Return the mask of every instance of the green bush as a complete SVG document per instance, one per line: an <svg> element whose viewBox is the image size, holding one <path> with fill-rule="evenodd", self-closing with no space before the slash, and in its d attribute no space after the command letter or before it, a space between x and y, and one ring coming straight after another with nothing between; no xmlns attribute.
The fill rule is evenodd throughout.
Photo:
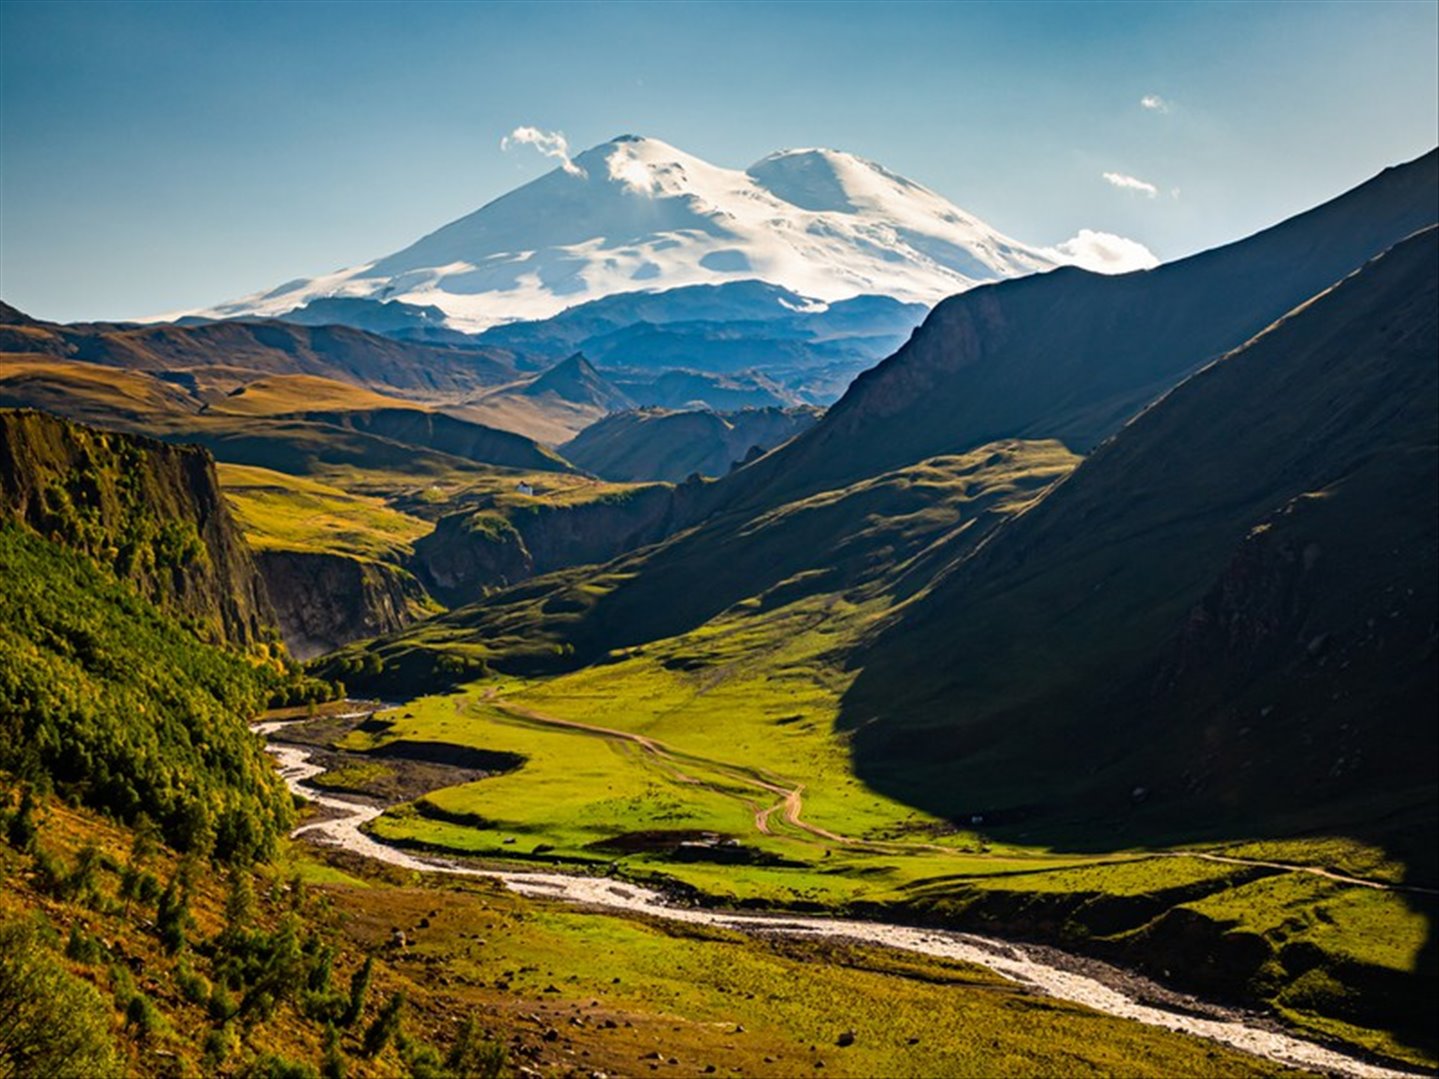
<svg viewBox="0 0 1439 1079"><path fill-rule="evenodd" d="M327 1024L324 1035L321 1074L324 1079L346 1079L347 1066L340 1042L339 1032L333 1024Z"/></svg>
<svg viewBox="0 0 1439 1079"><path fill-rule="evenodd" d="M187 957L182 955L176 969L176 984L183 998L193 1004L204 1005L210 1000L212 989L209 980L192 968Z"/></svg>
<svg viewBox="0 0 1439 1079"><path fill-rule="evenodd" d="M136 992L129 1000L125 1009L127 1028L132 1028L140 1041L147 1040L162 1028L163 1020L152 1001L142 993Z"/></svg>
<svg viewBox="0 0 1439 1079"><path fill-rule="evenodd" d="M28 850L37 833L37 828L34 816L34 798L32 788L27 784L23 789L19 806L14 814L10 816L6 824L6 834L8 843L17 850L22 852Z"/></svg>
<svg viewBox="0 0 1439 1079"><path fill-rule="evenodd" d="M373 958L367 956L361 968L351 975L348 1006L341 1020L341 1025L348 1027L354 1025L362 1014L373 973Z"/></svg>
<svg viewBox="0 0 1439 1079"><path fill-rule="evenodd" d="M103 952L100 942L93 936L85 932L77 922L71 926L64 953L68 959L86 965L93 965L101 960Z"/></svg>
<svg viewBox="0 0 1439 1079"><path fill-rule="evenodd" d="M397 992L391 996L375 1019L366 1030L363 1039L363 1050L366 1056L371 1057L377 1056L402 1031L402 1014L405 1003L404 995Z"/></svg>
<svg viewBox="0 0 1439 1079"><path fill-rule="evenodd" d="M445 1061L445 1067L451 1075L468 1079L497 1079L505 1073L507 1059L504 1046L481 1037L473 1017L465 1016L455 1040Z"/></svg>
<svg viewBox="0 0 1439 1079"><path fill-rule="evenodd" d="M239 1046L239 1037L227 1022L208 1032L203 1042L202 1063L207 1072L212 1074L218 1071L220 1067Z"/></svg>
<svg viewBox="0 0 1439 1079"><path fill-rule="evenodd" d="M119 1067L109 1034L110 1009L96 988L66 971L46 946L33 924L16 921L0 922L0 1074L22 1076L117 1075Z"/></svg>

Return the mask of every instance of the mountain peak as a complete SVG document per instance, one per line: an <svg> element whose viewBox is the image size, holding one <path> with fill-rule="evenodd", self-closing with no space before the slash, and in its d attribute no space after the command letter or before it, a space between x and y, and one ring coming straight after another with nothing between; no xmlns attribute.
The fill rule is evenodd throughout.
<svg viewBox="0 0 1439 1079"><path fill-rule="evenodd" d="M387 257L357 267L286 285L193 314L215 318L281 316L316 299L336 296L442 308L451 327L471 333L508 321L546 319L569 307L616 294L759 280L826 303L872 294L925 305L985 282L1052 269L1082 258L1068 247L1034 247L1004 235L928 189L849 152L819 148L790 149L769 155L744 171L716 166L658 139L623 133ZM1124 261L1108 268L1118 271L1155 263L1145 248L1120 242Z"/></svg>
<svg viewBox="0 0 1439 1079"><path fill-rule="evenodd" d="M550 394L573 404L598 406L613 411L633 407L633 403L624 393L603 377L581 352L577 352L540 374L520 391L526 396L535 397Z"/></svg>
<svg viewBox="0 0 1439 1079"><path fill-rule="evenodd" d="M938 201L940 197L868 160L847 152L822 148L785 149L767 156L748 168L747 174L766 190L790 204L810 211L853 214L919 193Z"/></svg>

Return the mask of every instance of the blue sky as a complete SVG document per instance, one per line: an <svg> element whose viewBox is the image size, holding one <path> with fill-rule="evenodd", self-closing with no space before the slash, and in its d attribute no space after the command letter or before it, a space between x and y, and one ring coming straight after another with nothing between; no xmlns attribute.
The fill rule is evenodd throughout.
<svg viewBox="0 0 1439 1079"><path fill-rule="evenodd" d="M775 148L820 145L853 151L923 183L1019 239L1047 245L1089 226L1137 238L1166 260L1236 238L1323 200L1439 142L1439 2L1232 4L640 4L38 3L0 1L0 298L46 319L123 318L203 305L389 253L553 166L527 146L501 151L500 138L520 124L563 131L577 150L626 131L658 137L716 163L742 168ZM1154 186L1115 186L1104 173Z"/></svg>

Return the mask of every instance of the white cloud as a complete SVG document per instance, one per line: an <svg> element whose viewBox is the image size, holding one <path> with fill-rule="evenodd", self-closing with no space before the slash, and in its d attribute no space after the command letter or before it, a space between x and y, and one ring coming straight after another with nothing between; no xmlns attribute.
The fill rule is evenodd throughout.
<svg viewBox="0 0 1439 1079"><path fill-rule="evenodd" d="M507 151L514 145L531 145L543 155L560 160L563 171L576 176L584 176L585 172L570 159L568 141L561 132L546 132L532 126L519 126L501 140L501 149Z"/></svg>
<svg viewBox="0 0 1439 1079"><path fill-rule="evenodd" d="M1145 110L1162 113L1166 113L1170 111L1170 104L1166 100L1155 94L1146 94L1140 100L1140 104Z"/></svg>
<svg viewBox="0 0 1439 1079"><path fill-rule="evenodd" d="M1082 228L1076 235L1051 249L1055 256L1062 261L1098 273L1115 274L1151 268L1159 264L1158 258L1142 243L1109 233Z"/></svg>
<svg viewBox="0 0 1439 1079"><path fill-rule="evenodd" d="M1103 172L1102 177L1109 183L1117 188L1141 192L1151 199L1156 197L1158 193L1157 187L1153 184L1129 175L1115 172Z"/></svg>

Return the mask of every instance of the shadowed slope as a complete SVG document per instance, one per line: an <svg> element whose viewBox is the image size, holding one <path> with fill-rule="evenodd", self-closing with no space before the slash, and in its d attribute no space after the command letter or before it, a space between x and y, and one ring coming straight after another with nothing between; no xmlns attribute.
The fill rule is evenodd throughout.
<svg viewBox="0 0 1439 1079"><path fill-rule="evenodd" d="M1411 233L1436 222L1439 150L1412 162L1389 170L1342 196L1247 239L1151 270L1108 278L1069 268L974 289L940 303L901 351L860 377L815 429L734 479L728 497L749 504L773 504L937 454L960 452L1000 437L1059 438L1077 452L1086 452L1161 392Z"/></svg>
<svg viewBox="0 0 1439 1079"><path fill-rule="evenodd" d="M614 414L590 426L558 449L571 461L605 479L622 482L662 481L681 482L694 473L712 477L723 476L739 463L780 445L813 425L823 413L815 407L789 409L765 408L722 413L705 410L671 411L659 409L643 409Z"/></svg>
<svg viewBox="0 0 1439 1079"><path fill-rule="evenodd" d="M873 783L940 811L1038 823L1100 817L1128 830L1339 825L1419 806L1425 835L1433 832L1435 723L1436 371L1436 241L1431 229L1406 241L1174 390L1102 447L1048 497L942 576L856 661L864 667L847 697L842 722L856 729L855 762Z"/></svg>

